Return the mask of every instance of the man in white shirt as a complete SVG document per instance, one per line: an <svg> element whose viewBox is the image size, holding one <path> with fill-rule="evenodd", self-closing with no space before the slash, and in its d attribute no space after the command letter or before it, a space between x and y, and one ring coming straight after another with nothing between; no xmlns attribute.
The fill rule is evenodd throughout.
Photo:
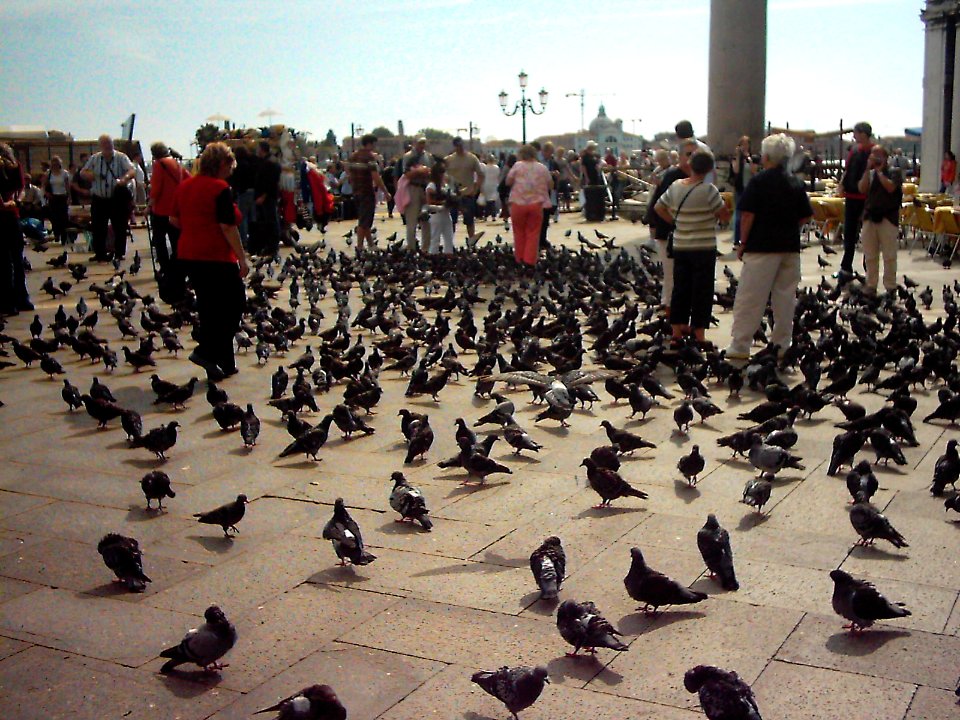
<svg viewBox="0 0 960 720"><path fill-rule="evenodd" d="M90 156L80 173L92 182L91 195L91 219L94 254L92 262L103 262L110 259L106 245L108 223L113 229L115 258L124 259L128 228L133 197L130 182L135 178L135 168L127 156L115 150L112 138L105 134L97 140L101 151Z"/></svg>

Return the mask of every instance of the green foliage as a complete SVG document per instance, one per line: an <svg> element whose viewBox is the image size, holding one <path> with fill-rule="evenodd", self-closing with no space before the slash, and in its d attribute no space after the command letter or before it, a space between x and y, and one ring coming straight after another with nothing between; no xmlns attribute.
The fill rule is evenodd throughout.
<svg viewBox="0 0 960 720"><path fill-rule="evenodd" d="M337 147L337 139L332 129L328 129L323 144L324 145L332 147Z"/></svg>
<svg viewBox="0 0 960 720"><path fill-rule="evenodd" d="M211 123L207 123L203 125L196 131L195 136L200 152L210 143L216 141L220 135L220 131L219 127Z"/></svg>
<svg viewBox="0 0 960 720"><path fill-rule="evenodd" d="M391 138L395 136L393 132L386 127L381 126L375 128L370 132L378 138Z"/></svg>

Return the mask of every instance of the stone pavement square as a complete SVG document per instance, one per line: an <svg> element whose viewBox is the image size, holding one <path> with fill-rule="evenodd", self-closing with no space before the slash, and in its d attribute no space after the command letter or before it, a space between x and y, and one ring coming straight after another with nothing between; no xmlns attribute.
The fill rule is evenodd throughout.
<svg viewBox="0 0 960 720"><path fill-rule="evenodd" d="M804 469L778 474L764 516L739 502L753 466L716 445L716 438L746 425L736 417L764 399L748 389L735 399L721 386L708 386L722 413L681 436L671 419L681 397L663 401L642 421L595 383L600 401L573 413L568 428L533 420L542 409L523 388L502 390L516 403L516 419L544 448L518 457L501 438L490 454L514 473L493 476L482 487L461 485L463 469L438 469L435 463L456 454L455 418L472 423L492 408L492 401L473 396L474 378L452 379L435 404L429 397L404 398L408 380L389 370L380 375L384 396L368 418L377 434L345 441L334 427L317 460L276 456L290 441L279 412L267 405L271 373L321 341L308 334L286 354L259 365L253 351L237 355L241 372L221 385L238 404L252 403L263 424L257 447L244 449L237 431L221 432L204 397L205 381L182 411L154 404L147 371L137 374L124 362L112 374L64 349L55 354L72 382L86 392L95 376L111 388L121 405L141 412L146 429L177 419L182 431L165 464L144 450L131 450L116 420L100 431L83 410L68 412L60 398L60 381L19 363L0 372L0 417L6 426L0 442L0 718L124 718L239 720L313 682L333 685L353 718L391 720L428 717L491 720L508 716L503 706L469 681L473 671L517 664L546 665L552 682L523 720L569 718L683 720L702 716L696 697L683 690L683 673L695 664L716 664L737 672L753 686L764 717L893 720L960 718L953 689L960 670L960 561L956 552L960 526L927 491L935 462L958 427L919 421L938 404L937 383L915 388L917 447L905 449L907 465L875 468L880 486L874 502L909 540L909 548L855 548L843 478L825 475L840 412L831 407L796 423ZM569 565L560 599L592 600L620 631L630 650L569 659L555 624L556 605L539 600L528 557L546 535L562 537ZM649 493L649 499L623 498L600 510L579 461L607 439L599 424L604 418L641 435L658 446L623 457L622 476ZM220 604L240 635L220 674L192 669L162 677L158 653L198 625L208 604ZM838 567L874 582L889 599L904 602L913 614L850 637L832 610L830 570ZM642 548L649 565L710 596L699 604L645 616L622 587L633 545ZM47 275L59 283L68 273L45 265L57 250L29 252L29 283L42 323L48 324L61 301L68 313L82 295L91 309L100 306L89 284L106 282L112 273L100 264L62 300L52 300L38 288ZM730 531L741 589L728 593L708 578L694 538L709 511ZM137 537L151 583L143 594L130 594L116 584L95 549L107 531ZM340 567L322 532L336 498L343 496L377 561L364 567ZM550 231L551 242L579 251L575 233L600 228L635 257L648 229L622 221L593 226L566 214ZM945 315L940 288L959 279L920 250L899 250L900 273L935 291L927 324ZM424 490L434 531L399 522L388 501L395 469ZM404 466L398 409L428 413L437 438L424 459ZM250 500L234 539L191 516L234 499L241 492ZM179 384L202 372L185 358L192 346L188 327L178 332L187 352L157 352L157 375ZM146 509L138 480L153 468L169 473L176 493L162 512ZM686 486L675 466L696 442L708 463L696 489ZM146 268L130 281L140 293L156 293L142 233L135 241ZM817 244L802 252L804 288L821 282ZM335 385L304 418L313 424L340 402L344 386ZM102 309L96 330L116 351L124 344L111 314ZM708 336L722 348L728 339L732 313L715 308L719 324ZM3 333L25 341L32 313L8 319ZM332 327L337 311L332 291L320 301L322 331ZM324 242L350 253L343 224L332 224ZM874 412L884 398L857 386L850 396ZM718 264L740 272L724 231ZM486 240L512 239L500 223L481 224ZM493 291L486 285L473 314L480 327ZM369 350L382 334L351 328ZM351 321L362 306L357 287L349 290ZM380 238L403 228L380 217ZM657 373L673 393L680 393L670 371ZM288 308L287 282L273 303ZM477 353L463 350L460 360L470 368ZM306 245L322 240L315 229L302 237ZM783 374L791 386L803 379L797 371ZM489 425L477 429L481 436L500 431ZM718 290L727 285L718 267Z"/></svg>

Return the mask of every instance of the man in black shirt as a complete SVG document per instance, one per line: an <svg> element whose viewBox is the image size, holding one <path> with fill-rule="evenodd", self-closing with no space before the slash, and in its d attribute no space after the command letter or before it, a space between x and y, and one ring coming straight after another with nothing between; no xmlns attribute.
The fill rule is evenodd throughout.
<svg viewBox="0 0 960 720"><path fill-rule="evenodd" d="M897 286L897 255L900 213L902 201L902 174L899 168L887 168L888 152L882 145L874 145L870 152L867 165L858 182L858 191L866 196L861 236L866 272L866 290L873 293L878 289L880 254L883 258L883 286L887 292L895 291Z"/></svg>
<svg viewBox="0 0 960 720"><path fill-rule="evenodd" d="M689 177L690 173L689 159L697 149L697 145L692 139L681 144L679 166L668 169L662 176L659 183L648 200L645 221L650 226L650 235L657 243L659 255L664 272L661 294L661 307L668 318L673 286L673 260L667 256L667 243L669 235L674 226L653 210L657 202L674 181Z"/></svg>
<svg viewBox="0 0 960 720"><path fill-rule="evenodd" d="M795 141L783 134L776 134L763 139L761 161L763 170L752 178L745 188L739 204L741 219L738 258L744 262L734 306L731 344L726 351L727 359L744 360L748 358L753 339L769 299L775 320L770 342L778 346L781 354L789 347L792 341L796 291L801 278L800 261L800 228L811 218L812 210L802 182L788 171L787 164L795 151Z"/></svg>
<svg viewBox="0 0 960 720"><path fill-rule="evenodd" d="M280 237L280 229L278 211L279 185L281 170L279 163L272 156L269 143L262 140L258 147L258 166L254 184L256 217L251 240L251 253L274 257L278 252Z"/></svg>
<svg viewBox="0 0 960 720"><path fill-rule="evenodd" d="M241 145L235 148L234 152L237 164L229 180L232 189L242 218L238 227L242 243L245 249L249 247L249 240L250 226L254 215L255 185L258 168L258 159L245 147Z"/></svg>

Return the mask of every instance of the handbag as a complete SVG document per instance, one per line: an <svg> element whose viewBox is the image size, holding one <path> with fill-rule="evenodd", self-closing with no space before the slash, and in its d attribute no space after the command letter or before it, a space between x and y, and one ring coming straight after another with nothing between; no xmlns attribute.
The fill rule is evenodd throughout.
<svg viewBox="0 0 960 720"><path fill-rule="evenodd" d="M674 256L674 233L676 226L676 221L684 204L688 198L697 187L702 184L702 181L692 187L683 198L679 204L676 212L674 215L674 226L670 231L667 238L666 256L672 259Z"/></svg>

